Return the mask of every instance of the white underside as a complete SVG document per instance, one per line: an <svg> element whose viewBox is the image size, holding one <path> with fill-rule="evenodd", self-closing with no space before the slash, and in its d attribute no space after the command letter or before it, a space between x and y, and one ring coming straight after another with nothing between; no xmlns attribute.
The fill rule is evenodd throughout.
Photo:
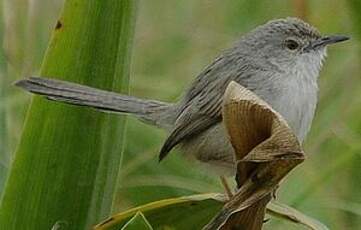
<svg viewBox="0 0 361 230"><path fill-rule="evenodd" d="M315 57L305 55L301 65L296 63L293 67L291 72L276 75L277 79L268 79L267 85L273 87L271 91L267 88L260 88L253 91L267 102L277 111L283 116L301 143L305 140L306 136L310 129L314 115L317 103L317 98L318 88L317 81L322 62L324 56L324 52L317 60L311 58ZM214 171L218 174L229 175L233 175L235 171L234 166L233 153L233 149L228 139L222 122L217 125L212 127L195 138L182 144L182 150L190 157L198 160L212 166L210 169Z"/></svg>

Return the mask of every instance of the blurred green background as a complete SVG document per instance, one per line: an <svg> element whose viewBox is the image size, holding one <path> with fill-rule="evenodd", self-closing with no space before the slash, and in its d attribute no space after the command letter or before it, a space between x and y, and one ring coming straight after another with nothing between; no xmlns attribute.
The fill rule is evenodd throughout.
<svg viewBox="0 0 361 230"><path fill-rule="evenodd" d="M320 29L325 34L337 33L350 35L353 40L329 48L328 57L320 77L320 101L312 129L305 144L305 151L309 158L288 176L278 192L278 199L325 223L332 229L360 229L361 223L361 54L361 0L338 0L320 1L293 0L288 1L276 0L272 1L220 0L149 0L140 0L139 5L133 53L130 91L132 95L168 101L175 101L196 75L220 52L231 45L242 34L270 19L289 16L300 16ZM20 135L30 95L11 86L12 82L25 76L37 74L53 27L62 5L62 0L2 0L0 15L0 36L2 47L0 51L0 194ZM163 198L205 192L223 192L222 188L217 178L210 169L201 167L195 162L185 161L180 154L173 153L159 165L157 155L166 133L143 124L130 117L127 127L127 144L124 151L118 192L114 211L118 211L151 201ZM273 219L265 225L266 229L300 229L300 227Z"/></svg>

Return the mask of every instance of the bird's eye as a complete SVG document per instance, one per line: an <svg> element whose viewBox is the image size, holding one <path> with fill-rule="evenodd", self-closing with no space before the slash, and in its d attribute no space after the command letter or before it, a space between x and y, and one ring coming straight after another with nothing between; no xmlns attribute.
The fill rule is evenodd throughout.
<svg viewBox="0 0 361 230"><path fill-rule="evenodd" d="M285 42L285 46L290 50L296 50L299 46L298 42L292 39L287 39Z"/></svg>

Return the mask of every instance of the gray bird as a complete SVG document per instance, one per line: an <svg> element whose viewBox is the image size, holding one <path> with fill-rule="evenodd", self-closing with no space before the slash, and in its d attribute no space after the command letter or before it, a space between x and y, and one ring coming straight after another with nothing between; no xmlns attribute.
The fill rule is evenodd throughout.
<svg viewBox="0 0 361 230"><path fill-rule="evenodd" d="M227 137L221 115L222 98L226 88L230 82L234 81L249 89L266 101L283 116L298 138L301 143L310 129L318 98L318 77L323 61L326 56L326 45L348 40L348 37L339 35L327 36L322 36L316 28L297 18L284 18L270 21L263 25L259 26L239 39L232 48L224 51L208 66L200 73L180 100L175 103L168 103L152 100L143 99L101 90L78 84L57 80L34 77L18 81L16 85L34 93L44 95L49 99L76 105L88 106L107 111L132 114L144 122L166 130L169 134L160 152L159 159L162 160L175 146L179 146L184 153L202 162L210 164L231 174L234 170L233 149Z"/></svg>

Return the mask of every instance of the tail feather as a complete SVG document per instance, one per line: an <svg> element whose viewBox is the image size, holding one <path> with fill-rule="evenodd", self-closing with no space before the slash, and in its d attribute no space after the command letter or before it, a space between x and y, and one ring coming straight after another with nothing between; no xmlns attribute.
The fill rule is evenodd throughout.
<svg viewBox="0 0 361 230"><path fill-rule="evenodd" d="M137 117L146 122L163 128L167 128L173 124L173 118L169 112L174 107L170 104L158 101L141 99L127 95L123 95L78 84L64 81L44 78L31 77L16 82L15 85L33 93L43 95L52 100L59 101L70 104L93 107L102 110L123 113L128 113L136 115Z"/></svg>

